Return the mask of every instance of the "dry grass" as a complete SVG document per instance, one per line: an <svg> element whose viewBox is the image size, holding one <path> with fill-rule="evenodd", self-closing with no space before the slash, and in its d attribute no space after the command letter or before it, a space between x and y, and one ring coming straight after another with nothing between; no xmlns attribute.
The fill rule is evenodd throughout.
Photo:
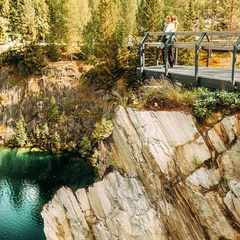
<svg viewBox="0 0 240 240"><path fill-rule="evenodd" d="M175 110L175 109L187 111L187 112L192 111L192 105L194 100L192 92L186 90L180 86L174 85L170 82L167 80L159 80L157 81L152 79L148 81L146 85L142 88L142 96L144 108L150 110Z"/></svg>
<svg viewBox="0 0 240 240"><path fill-rule="evenodd" d="M233 53L231 52L211 52L210 65L210 67L217 67L228 68L232 68ZM201 52L200 54L199 61L199 65L202 66L206 66L207 62L207 53L205 52ZM239 61L238 59L236 65L238 67L240 67L240 54L238 54Z"/></svg>

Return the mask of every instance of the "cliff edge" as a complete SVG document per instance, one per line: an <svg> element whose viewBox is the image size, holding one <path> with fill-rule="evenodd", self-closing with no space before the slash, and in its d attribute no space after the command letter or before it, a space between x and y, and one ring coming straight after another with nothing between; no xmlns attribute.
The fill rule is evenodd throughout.
<svg viewBox="0 0 240 240"><path fill-rule="evenodd" d="M74 193L68 188L64 187L59 190L51 201L45 205L41 213L44 220L44 231L48 240L63 239L94 239L101 240L106 239L113 240L117 239L130 240L180 239L184 240L229 239L240 240L240 121L240 115L226 117L203 135L198 131L193 116L177 111L140 111L119 106L116 110L113 120L114 130L110 140L99 143L100 154L99 163L99 168L103 172L112 165L114 170L104 176L102 180L87 189L80 189Z"/></svg>

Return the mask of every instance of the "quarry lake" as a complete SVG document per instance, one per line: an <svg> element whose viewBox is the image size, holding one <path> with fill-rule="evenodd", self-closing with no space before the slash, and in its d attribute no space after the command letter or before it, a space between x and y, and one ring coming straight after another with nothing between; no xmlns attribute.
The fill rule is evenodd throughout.
<svg viewBox="0 0 240 240"><path fill-rule="evenodd" d="M40 213L43 205L47 203L61 186L68 186L74 191L79 188L85 188L94 183L95 176L93 167L90 164L74 155L58 154L54 154L47 152L23 150L16 150L8 148L0 148L0 234L0 240L46 240L43 229L43 221Z"/></svg>

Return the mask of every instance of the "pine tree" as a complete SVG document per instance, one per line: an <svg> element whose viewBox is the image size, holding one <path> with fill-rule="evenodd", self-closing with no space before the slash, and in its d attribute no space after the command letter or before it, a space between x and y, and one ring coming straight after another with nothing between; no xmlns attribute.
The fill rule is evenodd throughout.
<svg viewBox="0 0 240 240"><path fill-rule="evenodd" d="M8 37L6 33L7 29L7 26L8 22L6 18L1 18L0 16L0 44L3 44L7 42L7 39Z"/></svg>
<svg viewBox="0 0 240 240"><path fill-rule="evenodd" d="M37 41L41 38L44 38L48 33L48 6L44 0L9 0L9 13L8 15L10 24L9 25L9 30L12 34L14 39L17 38L23 42L28 42Z"/></svg>
<svg viewBox="0 0 240 240"><path fill-rule="evenodd" d="M112 10L113 4L112 0L100 0L99 4L98 9L93 12L91 20L88 23L85 29L84 34L84 54L87 59L92 61L95 66L96 74L96 83L100 84L104 87L108 88L113 85L116 77L116 70L118 65L117 61L118 49L117 41L114 33L114 29L113 8Z"/></svg>
<svg viewBox="0 0 240 240"><path fill-rule="evenodd" d="M7 34L9 21L8 19L10 7L9 4L9 0L1 0L0 5L0 44L6 43L8 39L8 35Z"/></svg>
<svg viewBox="0 0 240 240"><path fill-rule="evenodd" d="M225 1L224 0L224 5L223 9L225 10L223 14L223 18L226 22L227 28L226 26L226 30L230 31L237 30L240 28L240 20L239 22L240 16L240 1L236 0L229 1L227 5ZM228 16L227 18L225 17Z"/></svg>
<svg viewBox="0 0 240 240"><path fill-rule="evenodd" d="M133 1L126 0L122 0L117 4L119 4L118 8L119 10L118 17L116 21L115 28L115 33L116 39L120 48L124 46L128 45L129 41L133 41L132 40L135 30L135 24L136 24L134 16L136 15L137 9L138 3L137 5L137 0L131 0ZM117 6L114 7L117 8Z"/></svg>
<svg viewBox="0 0 240 240"><path fill-rule="evenodd" d="M93 11L91 18L88 22L83 31L83 44L82 48L83 54L83 58L93 64L96 58L95 55L95 49L96 37L98 30L99 23L98 22L98 18L97 11Z"/></svg>
<svg viewBox="0 0 240 240"><path fill-rule="evenodd" d="M49 22L50 18L49 7L45 0L36 0L33 2L33 6L35 11L35 24L37 32L37 39L43 41L44 43L49 34L50 29Z"/></svg>
<svg viewBox="0 0 240 240"><path fill-rule="evenodd" d="M183 27L185 31L190 31L195 30L194 27L195 22L196 18L193 4L193 0L189 0L189 3L186 9L186 12L182 22Z"/></svg>
<svg viewBox="0 0 240 240"><path fill-rule="evenodd" d="M21 114L19 119L16 124L15 129L15 135L13 137L11 141L14 146L18 147L22 147L26 144L27 138L27 136L25 128L24 119L22 115L23 114Z"/></svg>
<svg viewBox="0 0 240 240"><path fill-rule="evenodd" d="M8 5L10 4L9 1L10 0L1 0L0 5L0 16L4 18L7 18L9 13L10 6Z"/></svg>
<svg viewBox="0 0 240 240"><path fill-rule="evenodd" d="M10 8L9 13L9 22L10 22L9 26L9 30L12 34L14 40L15 39L21 40L22 38L22 34L23 24L25 24L24 17L24 1L22 0L10 0L9 3Z"/></svg>
<svg viewBox="0 0 240 240"><path fill-rule="evenodd" d="M138 8L138 12L136 16L136 21L138 29L139 36L143 36L145 32L150 31L161 31L162 29L164 16L163 15L163 6L160 1L161 0L141 0L140 4Z"/></svg>
<svg viewBox="0 0 240 240"><path fill-rule="evenodd" d="M64 20L65 10L65 8L64 7L67 2L67 0L48 0L49 9L50 27L50 31L49 42L53 44L61 44L65 42L66 42L67 36L67 31Z"/></svg>
<svg viewBox="0 0 240 240"><path fill-rule="evenodd" d="M95 47L94 52L95 50L95 55L98 59L97 63L98 71L98 80L103 86L107 87L112 87L116 79L116 71L118 67L118 48L116 38L114 32L114 23L112 6L113 6L112 0L100 0L98 11L99 23L99 30L97 35Z"/></svg>
<svg viewBox="0 0 240 240"><path fill-rule="evenodd" d="M65 14L63 19L65 24L67 34L66 35L66 41L68 45L68 49L71 53L77 50L77 49L80 50L79 47L81 45L82 41L82 36L83 30L86 25L88 21L90 16L90 12L87 1L77 0L70 0L66 2L65 1L64 10Z"/></svg>
<svg viewBox="0 0 240 240"><path fill-rule="evenodd" d="M56 102L55 98L52 96L49 104L48 111L48 120L49 122L53 122L58 123L60 121L59 110L57 105Z"/></svg>
<svg viewBox="0 0 240 240"><path fill-rule="evenodd" d="M52 138L53 142L53 147L56 149L60 149L61 143L61 138L57 131L55 131L53 135L53 140Z"/></svg>

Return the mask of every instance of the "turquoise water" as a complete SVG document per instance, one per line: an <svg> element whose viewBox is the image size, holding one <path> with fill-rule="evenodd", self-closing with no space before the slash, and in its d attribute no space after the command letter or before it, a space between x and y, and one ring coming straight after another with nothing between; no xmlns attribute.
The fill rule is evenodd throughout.
<svg viewBox="0 0 240 240"><path fill-rule="evenodd" d="M57 190L62 186L66 186L71 187L74 191L79 188L86 187L94 183L94 169L82 159L70 155L54 154L43 152L31 152L24 150L15 151L8 148L0 148L0 240L42 240L46 239L43 230L43 221L40 214L43 205L49 201Z"/></svg>

